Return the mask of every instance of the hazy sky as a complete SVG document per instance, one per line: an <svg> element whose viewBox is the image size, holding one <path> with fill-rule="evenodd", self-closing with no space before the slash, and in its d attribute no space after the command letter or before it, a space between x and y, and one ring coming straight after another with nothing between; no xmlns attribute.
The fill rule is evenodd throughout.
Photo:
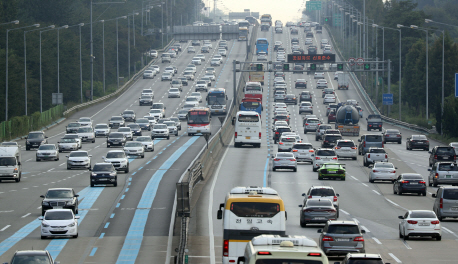
<svg viewBox="0 0 458 264"><path fill-rule="evenodd" d="M228 12L243 12L244 9L249 9L253 12L259 12L260 15L265 14L271 14L273 21L280 20L284 23L288 21L299 21L302 16L302 11L305 7L305 0L217 0L216 2L217 8L223 10L224 13L228 14ZM202 0L207 6L210 5L212 11L214 4L214 0Z"/></svg>

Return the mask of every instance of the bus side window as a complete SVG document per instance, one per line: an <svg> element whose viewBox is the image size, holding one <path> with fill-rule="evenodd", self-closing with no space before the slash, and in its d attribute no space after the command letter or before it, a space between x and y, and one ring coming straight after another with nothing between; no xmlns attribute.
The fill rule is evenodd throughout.
<svg viewBox="0 0 458 264"><path fill-rule="evenodd" d="M236 117L232 117L232 125L235 125L236 119Z"/></svg>

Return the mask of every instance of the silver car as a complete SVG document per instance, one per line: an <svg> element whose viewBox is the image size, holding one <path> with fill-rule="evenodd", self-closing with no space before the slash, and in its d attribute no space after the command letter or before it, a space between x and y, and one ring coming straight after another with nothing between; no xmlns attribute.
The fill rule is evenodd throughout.
<svg viewBox="0 0 458 264"><path fill-rule="evenodd" d="M295 143L293 146L291 151L296 158L297 162L308 162L312 163L315 155L315 151L311 143Z"/></svg>
<svg viewBox="0 0 458 264"><path fill-rule="evenodd" d="M294 144L295 142L296 144L296 138L294 137L286 136L282 135L278 143L278 152L289 152L291 151Z"/></svg>
<svg viewBox="0 0 458 264"><path fill-rule="evenodd" d="M284 91L276 91L274 97L274 102L280 101L284 101L286 94Z"/></svg>
<svg viewBox="0 0 458 264"><path fill-rule="evenodd" d="M168 125L162 124L155 124L151 132L151 137L152 139L160 137L169 139L170 138L169 134L169 130L167 126Z"/></svg>
<svg viewBox="0 0 458 264"><path fill-rule="evenodd" d="M87 151L72 151L69 155L65 156L68 158L67 163L67 169L70 170L74 168L78 168L91 169L91 159L92 155L89 155Z"/></svg>
<svg viewBox="0 0 458 264"><path fill-rule="evenodd" d="M316 149L315 157L313 160L313 171L316 172L321 165L325 163L332 162L337 162L337 156L334 150L332 149L325 148L321 148L317 150Z"/></svg>
<svg viewBox="0 0 458 264"><path fill-rule="evenodd" d="M319 125L316 131L315 138L316 142L317 141L321 140L325 131L325 130L330 129L332 129L332 126L330 125L324 124L320 124L322 125Z"/></svg>
<svg viewBox="0 0 458 264"><path fill-rule="evenodd" d="M139 136L141 137L137 137L135 141L140 142L142 144L143 144L145 152L146 151L150 151L150 152L154 151L154 141L148 136Z"/></svg>
<svg viewBox="0 0 458 264"><path fill-rule="evenodd" d="M307 118L304 123L304 134L307 134L307 132L315 132L320 124L321 124L320 120L316 118Z"/></svg>
<svg viewBox="0 0 458 264"><path fill-rule="evenodd" d="M298 205L301 207L300 214L300 223L301 227L306 227L307 224L316 224L325 223L329 220L333 220L337 219L337 211L333 204L329 199L315 198L304 200L304 204Z"/></svg>
<svg viewBox="0 0 458 264"><path fill-rule="evenodd" d="M276 153L274 157L273 158L273 165L272 170L275 171L278 169L292 169L295 173L297 170L297 161L295 157L292 153Z"/></svg>
<svg viewBox="0 0 458 264"><path fill-rule="evenodd" d="M63 138L58 142L58 150L59 152L68 151L74 151L79 149L77 140L74 138Z"/></svg>
<svg viewBox="0 0 458 264"><path fill-rule="evenodd" d="M358 159L357 158L357 148L353 140L337 140L336 144L333 149L334 149L338 158L350 158L354 160Z"/></svg>
<svg viewBox="0 0 458 264"><path fill-rule="evenodd" d="M373 183L376 181L390 181L394 182L396 179L396 171L397 167L395 167L392 163L388 162L376 162L375 164L371 165L369 165L370 170L369 175L369 182Z"/></svg>
<svg viewBox="0 0 458 264"><path fill-rule="evenodd" d="M301 102L299 106L299 114L306 113L313 114L313 104L310 102Z"/></svg>
<svg viewBox="0 0 458 264"><path fill-rule="evenodd" d="M356 221L349 221L333 220L327 222L323 228L316 231L321 234L318 240L320 244L320 248L324 251L327 256L332 255L345 255L348 253L365 253L365 244L363 236L366 232L363 228L362 230Z"/></svg>
<svg viewBox="0 0 458 264"><path fill-rule="evenodd" d="M126 155L133 156L139 156L142 158L144 158L144 154L145 148L144 150L144 145L140 142L132 141L134 142L126 142L126 144L124 146L124 153L125 151Z"/></svg>
<svg viewBox="0 0 458 264"><path fill-rule="evenodd" d="M169 134L171 134L177 136L178 136L178 129L176 125L175 121L166 121L162 124L165 124L169 130Z"/></svg>
<svg viewBox="0 0 458 264"><path fill-rule="evenodd" d="M123 127L119 128L117 132L123 133L126 137L127 140L131 140L132 142L133 138L133 134L132 131L130 127Z"/></svg>
<svg viewBox="0 0 458 264"><path fill-rule="evenodd" d="M60 160L59 159L59 152L55 144L41 144L36 153L36 161L40 161L46 159L52 159L56 161Z"/></svg>
<svg viewBox="0 0 458 264"><path fill-rule="evenodd" d="M304 203L309 199L313 199L317 198L326 199L330 200L333 204L337 211L337 215L336 216L338 219L339 215L339 199L338 201L339 194L335 192L334 188L330 186L311 186L307 192L308 193L303 193L302 195L304 198Z"/></svg>
<svg viewBox="0 0 458 264"><path fill-rule="evenodd" d="M98 136L102 136L107 137L109 134L111 130L107 123L101 123L99 124L97 124L94 129L95 134L96 138Z"/></svg>

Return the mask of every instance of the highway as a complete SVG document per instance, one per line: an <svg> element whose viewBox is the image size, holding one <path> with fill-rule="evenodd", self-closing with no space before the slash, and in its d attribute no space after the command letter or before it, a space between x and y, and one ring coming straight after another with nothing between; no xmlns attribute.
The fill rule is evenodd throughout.
<svg viewBox="0 0 458 264"><path fill-rule="evenodd" d="M157 263L165 263L167 256L167 250L174 253L174 249L168 248L168 240L174 201L175 185L188 166L205 144L205 139L200 136L189 137L186 132L186 122L182 122L182 129L177 137L171 136L169 140L163 139L155 139L155 151L145 153L145 158L130 158L130 173L118 172L118 187L104 186L89 187L89 170L66 170L66 153L60 153L60 161L35 161L35 150L25 151L25 140L17 141L21 145L23 166L22 180L18 183L11 181L3 181L0 185L0 262L9 262L15 250L34 249L48 249L56 261L63 263L151 263L152 258ZM181 98L167 98L167 92L170 87L169 82L161 82L159 73L154 79L138 79L133 86L117 98L91 107L78 112L60 124L46 131L49 143L56 144L65 133L65 125L82 117L92 117L94 126L99 123L108 123L109 118L127 109L134 110L138 118L148 115L150 106L139 106L138 99L143 88L152 88L154 92L154 102L163 102L166 106L166 117L172 116L182 107L187 96L194 91L194 82L189 81L189 86L184 86ZM79 235L77 239L70 238L40 239L40 232L41 200L40 195L44 195L48 188L66 187L73 188L79 195ZM245 42L228 41L228 53L221 66L217 67L216 80L212 83L212 87L227 87L229 99L232 99L232 60L243 60L246 54ZM98 162L103 162L102 158L110 149L106 148L106 138L97 138L95 143L83 143L82 150L87 150L92 157L92 165ZM183 51L170 63L158 63L162 71L166 66L173 65L178 68L178 77L182 74L186 65L190 64L194 53L186 53L189 42L182 45ZM202 64L197 66L196 81L205 74L205 68L210 66L210 60L217 51L217 42L212 42L213 48ZM219 118L213 118L211 123L213 134L220 128ZM203 103L204 107L206 93L202 93ZM149 135L149 131L143 131L143 135Z"/></svg>
<svg viewBox="0 0 458 264"><path fill-rule="evenodd" d="M458 222L449 219L442 222L442 241L426 238L412 238L406 242L399 238L398 233L399 215L404 215L407 210L421 209L432 210L434 201L431 194L436 192L437 188L429 187L427 197L412 194L394 195L391 183L369 183L368 179L369 169L363 166L362 155L355 161L348 159L338 160L346 165L347 181L317 180L317 173L312 171L312 166L307 163L299 163L297 172L287 171L272 171L269 165L269 157L277 151L277 145L273 143L272 135L273 91L273 73L266 73L266 81L264 87L264 108L267 113L263 114L264 137L261 148L234 148L233 142L225 152L213 178L207 180L196 207L191 216L191 223L189 255L190 263L222 263L223 221L216 219L217 211L220 203L224 203L225 196L234 186L266 186L274 188L284 200L288 215L286 233L292 235L305 235L318 241L317 229L324 225L313 225L301 228L299 222L299 206L304 198L300 195L307 191L311 186L330 185L340 194L340 220L356 220L368 232L364 235L367 253L380 253L386 263L455 263L458 254L452 249L457 246ZM405 140L409 135L421 133L384 123L384 129L395 128L401 131L403 138L402 144L389 143L384 145L390 160L398 168L396 173L412 172L419 173L426 179L428 174L428 152L419 150L407 151L405 147ZM300 94L301 89L294 89L294 80L305 77L308 83L307 90L313 92L314 114L326 123L326 109L322 102L321 89L316 89L313 75L286 73L286 81L288 85L288 93ZM365 119L370 110L352 83L349 90L337 90L337 82L333 79L334 73L324 73L329 86L336 90L337 102L343 102L349 99L356 99L364 111L364 117L360 122L361 134L381 134L377 131L367 132ZM289 54L291 50L289 28L284 28L283 34L275 34L272 26L270 31L258 32L258 37L266 37L269 41L269 60L275 61L273 43L280 39ZM300 134L304 142L310 142L316 148L320 148L320 142L315 141L315 133L303 134L302 118L298 113L298 106L289 105L288 109L292 117L290 124L293 130ZM319 48L321 38L330 39L323 26L323 34L314 34L314 44ZM305 34L302 27L299 32L300 46L304 47ZM430 139L430 148L441 144ZM343 137L354 140L357 145L358 137ZM340 260L337 258L330 258L330 263Z"/></svg>

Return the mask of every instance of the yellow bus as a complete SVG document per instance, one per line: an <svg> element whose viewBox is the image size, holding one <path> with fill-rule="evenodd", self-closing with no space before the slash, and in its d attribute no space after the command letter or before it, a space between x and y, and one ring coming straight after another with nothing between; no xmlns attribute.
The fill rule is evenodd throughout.
<svg viewBox="0 0 458 264"><path fill-rule="evenodd" d="M248 186L250 187L235 187L226 195L225 203L221 203L216 217L223 220L223 253L222 260L223 264L235 263L239 256L243 256L246 245L254 237L264 234L284 235L286 227L286 219L287 217L283 200L274 189L267 187Z"/></svg>

